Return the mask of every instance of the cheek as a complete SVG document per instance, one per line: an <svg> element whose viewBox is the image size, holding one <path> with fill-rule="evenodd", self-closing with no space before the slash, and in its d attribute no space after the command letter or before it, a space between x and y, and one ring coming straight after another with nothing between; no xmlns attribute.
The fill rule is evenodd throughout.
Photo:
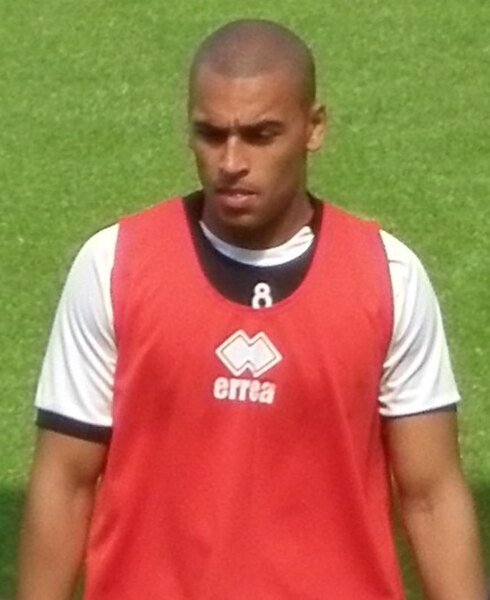
<svg viewBox="0 0 490 600"><path fill-rule="evenodd" d="M273 185L280 188L295 186L303 178L306 162L306 151L298 150L298 146L292 148L288 146L286 149L279 148L272 152L267 156L262 156L257 161L258 166L261 171L263 176Z"/></svg>
<svg viewBox="0 0 490 600"><path fill-rule="evenodd" d="M194 147L192 149L196 166L197 172L201 181L210 179L213 175L214 171L214 163L212 155L208 152L204 152L198 148Z"/></svg>

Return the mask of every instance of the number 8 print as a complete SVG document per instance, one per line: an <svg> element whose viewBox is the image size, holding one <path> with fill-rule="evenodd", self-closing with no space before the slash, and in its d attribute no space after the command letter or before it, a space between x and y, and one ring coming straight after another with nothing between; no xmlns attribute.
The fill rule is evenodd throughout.
<svg viewBox="0 0 490 600"><path fill-rule="evenodd" d="M254 288L254 293L252 299L251 304L254 309L258 309L271 307L273 303L270 286L266 283L261 282L256 284Z"/></svg>

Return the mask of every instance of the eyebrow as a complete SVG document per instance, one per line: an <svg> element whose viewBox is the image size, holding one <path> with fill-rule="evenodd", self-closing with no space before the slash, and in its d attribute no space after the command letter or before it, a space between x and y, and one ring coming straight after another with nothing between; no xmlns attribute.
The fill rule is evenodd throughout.
<svg viewBox="0 0 490 600"><path fill-rule="evenodd" d="M192 127L196 130L205 130L214 131L218 133L227 134L234 130L244 134L251 133L255 133L262 130L271 130L279 133L284 130L285 124L280 121L272 119L264 119L242 125L228 127L224 127L216 125L211 122L204 119L197 119L192 122Z"/></svg>

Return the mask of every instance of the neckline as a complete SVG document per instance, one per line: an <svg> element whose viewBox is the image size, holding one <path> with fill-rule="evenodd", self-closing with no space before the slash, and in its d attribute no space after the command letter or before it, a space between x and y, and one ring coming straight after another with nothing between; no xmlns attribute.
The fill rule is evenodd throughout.
<svg viewBox="0 0 490 600"><path fill-rule="evenodd" d="M186 198L181 196L179 206L184 224L184 244L189 254L189 264L192 271L188 275L195 280L197 284L213 301L229 311L237 313L255 315L261 314L270 315L280 312L291 304L296 302L299 296L308 294L308 290L313 285L318 266L319 258L323 253L323 248L327 237L326 232L328 225L330 208L328 204L316 198L312 198L312 201L321 203L321 209L317 215L318 223L316 235L316 241L310 266L302 282L291 294L267 308L255 309L251 306L239 303L224 296L212 283L206 275L201 264L191 230L191 225L185 206Z"/></svg>
<svg viewBox="0 0 490 600"><path fill-rule="evenodd" d="M235 262L256 267L272 267L286 264L292 261L306 253L314 242L315 235L309 225L305 225L288 240L279 246L262 250L248 249L229 244L214 234L201 219L199 225L203 234L214 249Z"/></svg>

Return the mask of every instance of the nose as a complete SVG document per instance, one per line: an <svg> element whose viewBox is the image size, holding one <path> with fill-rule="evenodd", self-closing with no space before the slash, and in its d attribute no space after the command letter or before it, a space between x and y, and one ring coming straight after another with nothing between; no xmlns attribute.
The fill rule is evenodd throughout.
<svg viewBox="0 0 490 600"><path fill-rule="evenodd" d="M238 136L230 135L223 145L220 163L220 168L222 175L231 178L238 178L248 173L249 167L244 145Z"/></svg>

